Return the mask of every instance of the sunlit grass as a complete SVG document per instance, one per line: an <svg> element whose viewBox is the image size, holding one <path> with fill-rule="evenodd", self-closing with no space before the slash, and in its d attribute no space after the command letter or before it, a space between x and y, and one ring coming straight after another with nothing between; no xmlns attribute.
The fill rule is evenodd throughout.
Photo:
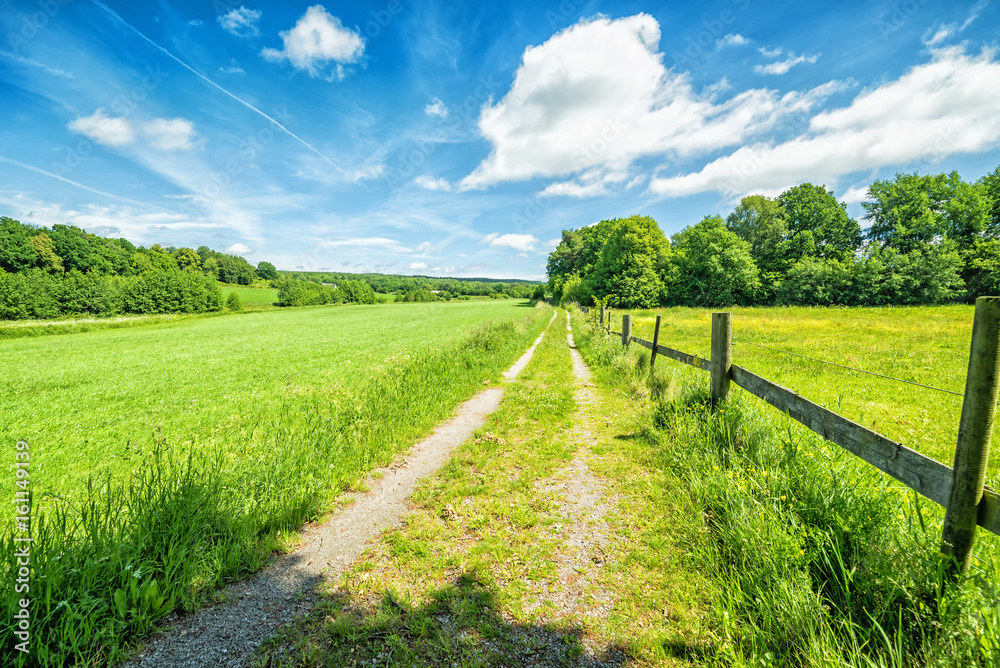
<svg viewBox="0 0 1000 668"><path fill-rule="evenodd" d="M14 653L10 626L0 630L1 655L9 663L65 665L74 661L97 665L115 661L131 639L148 632L153 621L175 607L195 607L220 583L256 570L280 544L279 536L324 512L339 492L356 486L362 475L429 430L488 380L494 380L531 342L544 325L548 314L521 301L416 305L402 307L320 307L244 314L120 330L1 342L5 437L11 445L20 438L31 443L31 484L34 491L32 565L32 630L36 639L31 656ZM8 615L14 611L13 561L6 561L0 583L7 595ZM4 554L13 555L12 526L5 523Z"/></svg>
<svg viewBox="0 0 1000 668"><path fill-rule="evenodd" d="M962 397L856 372L750 345L756 344L959 393L964 392L974 307L956 305L940 307L895 308L733 308L733 362L784 386L829 409L951 466L953 462ZM656 313L662 314L660 344L710 358L711 311L706 309L675 308L658 311L637 312L633 326L634 335L651 340ZM1000 470L995 463L990 468L991 478ZM611 328L620 330L620 315Z"/></svg>
<svg viewBox="0 0 1000 668"><path fill-rule="evenodd" d="M244 305L270 305L278 302L278 294L279 290L274 288L262 288L220 284L222 295L222 303L225 304L230 294L235 293L239 296Z"/></svg>
<svg viewBox="0 0 1000 668"><path fill-rule="evenodd" d="M700 507L709 549L695 549L706 571L714 575L712 618L717 638L705 662L729 666L996 666L1000 656L1000 538L983 531L978 538L970 577L956 587L941 588L943 562L939 555L942 509L742 391L734 389L727 404L713 410L709 405L708 374L670 360L658 361L655 374L649 374L648 351L635 347L625 355L619 339L584 328L577 339L606 382L645 399L645 438L664 477L684 480L689 495ZM914 380L950 389L963 381L965 360L948 359L967 355L972 308L950 307L939 309L743 309L734 311L734 340L759 341L814 357L853 356L862 368L897 374L914 373ZM824 383L846 384L856 373L831 378L803 360L804 368L749 354L739 346L734 360L815 400L824 393ZM710 311L674 309L665 312L661 343L707 357ZM911 419L924 391L901 384L886 401L903 421ZM651 337L652 319L644 314L637 336ZM897 361L877 364L894 346L901 342Z"/></svg>

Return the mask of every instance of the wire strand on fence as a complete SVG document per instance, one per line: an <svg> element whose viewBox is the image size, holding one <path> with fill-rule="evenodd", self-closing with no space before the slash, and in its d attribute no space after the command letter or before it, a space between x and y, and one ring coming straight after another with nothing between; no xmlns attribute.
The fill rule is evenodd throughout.
<svg viewBox="0 0 1000 668"><path fill-rule="evenodd" d="M747 341L743 341L742 344L753 346L787 355L794 356L860 373L874 376L894 381L908 384L957 396L964 397L963 393L953 391L923 384L856 368L804 355L770 347ZM742 342L734 341L734 346Z"/></svg>

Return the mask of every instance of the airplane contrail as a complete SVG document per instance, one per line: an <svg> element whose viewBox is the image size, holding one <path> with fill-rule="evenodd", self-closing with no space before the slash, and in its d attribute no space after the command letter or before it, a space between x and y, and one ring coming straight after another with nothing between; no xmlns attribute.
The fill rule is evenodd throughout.
<svg viewBox="0 0 1000 668"><path fill-rule="evenodd" d="M90 192L116 200L136 205L150 208L167 213L176 213L165 208L156 205L127 198L93 188L51 172L0 155L0 161L50 177Z"/></svg>
<svg viewBox="0 0 1000 668"><path fill-rule="evenodd" d="M227 90L204 75L197 71L166 49L150 39L137 29L128 23L118 14L98 0L92 0L93 3L144 40L208 84L255 112L269 121L313 152L325 160L338 170L342 175L346 173L344 169L330 158L269 115L245 100Z"/></svg>

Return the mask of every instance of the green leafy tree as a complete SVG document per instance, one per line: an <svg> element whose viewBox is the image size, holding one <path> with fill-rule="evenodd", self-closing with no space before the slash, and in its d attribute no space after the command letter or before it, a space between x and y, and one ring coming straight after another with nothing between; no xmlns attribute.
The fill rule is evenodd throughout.
<svg viewBox="0 0 1000 668"><path fill-rule="evenodd" d="M349 280L343 282L339 287L343 294L344 301L349 303L372 304L375 302L375 293L371 286L365 282L354 280ZM425 293L429 297L419 301L433 301L434 295L427 290L423 290L419 292Z"/></svg>
<svg viewBox="0 0 1000 668"><path fill-rule="evenodd" d="M7 217L0 217L0 268L8 272L17 272L28 269L36 264L37 256L35 249L29 240L28 229L18 221Z"/></svg>
<svg viewBox="0 0 1000 668"><path fill-rule="evenodd" d="M706 216L702 221L681 231L673 237L674 262L677 268L676 282L670 298L672 302L698 306L718 306L753 303L760 288L759 272L751 254L750 245L727 228L720 216Z"/></svg>
<svg viewBox="0 0 1000 668"><path fill-rule="evenodd" d="M129 275L140 275L153 270L154 269L153 264L148 254L140 251L137 251L132 254L129 267Z"/></svg>
<svg viewBox="0 0 1000 668"><path fill-rule="evenodd" d="M74 226L55 224L48 233L53 242L56 253L60 256L67 271L74 270L85 272L90 270L93 260L93 252L91 248L90 235L81 229Z"/></svg>
<svg viewBox="0 0 1000 668"><path fill-rule="evenodd" d="M861 246L862 240L860 225L846 213L846 205L837 201L832 192L821 186L805 183L786 190L777 199L777 203L783 208L791 238L800 233L808 232L812 235L816 256L848 261Z"/></svg>
<svg viewBox="0 0 1000 668"><path fill-rule="evenodd" d="M560 298L561 303L566 304L575 302L582 305L588 305L592 300L592 292L584 281L578 275L573 274L564 281Z"/></svg>
<svg viewBox="0 0 1000 668"><path fill-rule="evenodd" d="M561 242L548 258L547 267L549 292L555 295L561 295L563 290L563 282L574 274L585 280L592 274L600 258L605 242L610 238L617 223L617 219L604 220L597 224L575 230L563 231Z"/></svg>
<svg viewBox="0 0 1000 668"><path fill-rule="evenodd" d="M987 216L986 227L986 235L991 238L1000 238L1000 165L995 170L979 179L976 184L985 203Z"/></svg>
<svg viewBox="0 0 1000 668"><path fill-rule="evenodd" d="M226 308L231 311L238 312L243 310L243 303L238 293L234 291L228 295L226 302Z"/></svg>
<svg viewBox="0 0 1000 668"><path fill-rule="evenodd" d="M155 244L146 251L154 270L163 272L178 271L178 266L176 260L169 252L158 244Z"/></svg>
<svg viewBox="0 0 1000 668"><path fill-rule="evenodd" d="M852 265L833 259L810 257L802 257L789 270L777 290L776 295L778 303L786 305L821 305L846 304L851 300L852 274Z"/></svg>
<svg viewBox="0 0 1000 668"><path fill-rule="evenodd" d="M175 250L170 254L174 257L177 267L183 271L200 271L201 267L201 258L195 251L189 248L180 248Z"/></svg>
<svg viewBox="0 0 1000 668"><path fill-rule="evenodd" d="M591 294L600 298L609 300L609 305L618 308L646 308L661 304L665 299L668 286L672 277L670 273L670 244L655 220L647 216L636 216L608 221L606 241L602 245L599 258L589 275L580 274ZM583 295L582 303L588 303L590 295Z"/></svg>
<svg viewBox="0 0 1000 668"><path fill-rule="evenodd" d="M266 261L261 261L256 268L256 273L259 278L266 280L278 279L278 273L274 265Z"/></svg>
<svg viewBox="0 0 1000 668"><path fill-rule="evenodd" d="M868 188L868 201L861 203L866 212L865 218L871 223L867 236L884 247L896 249L905 254L946 236L968 246L987 229L989 204L981 186L974 186L963 181L957 172L936 175L897 174L893 180L877 180Z"/></svg>
<svg viewBox="0 0 1000 668"><path fill-rule="evenodd" d="M96 237L92 240L91 249L92 253L91 260L91 270L106 275L128 275L131 257L136 250L134 246L125 239L107 239Z"/></svg>
<svg viewBox="0 0 1000 668"><path fill-rule="evenodd" d="M43 232L30 236L29 241L34 249L36 256L36 266L47 271L54 273L62 273L63 269L62 259L56 253L54 244L49 236Z"/></svg>

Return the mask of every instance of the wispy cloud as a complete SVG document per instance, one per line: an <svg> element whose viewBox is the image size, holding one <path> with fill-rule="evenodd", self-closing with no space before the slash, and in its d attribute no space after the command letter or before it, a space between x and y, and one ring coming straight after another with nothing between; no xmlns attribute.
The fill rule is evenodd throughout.
<svg viewBox="0 0 1000 668"><path fill-rule="evenodd" d="M169 213L173 213L166 209L152 204L131 199L93 188L53 173L16 160L11 159L4 156L0 156L0 161L9 164L55 179L89 192L118 201L164 212Z"/></svg>
<svg viewBox="0 0 1000 668"><path fill-rule="evenodd" d="M50 66L31 58L27 58L4 50L0 50L0 56L21 64L41 69L51 74L66 78L73 79L73 74L57 68Z"/></svg>
<svg viewBox="0 0 1000 668"><path fill-rule="evenodd" d="M258 23L262 14L260 10L249 9L244 6L233 9L218 17L217 21L226 31L236 36L242 37L246 37L259 35Z"/></svg>
<svg viewBox="0 0 1000 668"><path fill-rule="evenodd" d="M219 71L225 74L245 74L245 70L241 67L235 59L231 59L229 65L225 67L220 67Z"/></svg>
<svg viewBox="0 0 1000 668"><path fill-rule="evenodd" d="M414 179L414 184L420 187L428 190L449 192L452 190L452 186L446 179L436 179L427 175L421 175Z"/></svg>
<svg viewBox="0 0 1000 668"><path fill-rule="evenodd" d="M174 119L165 119L159 118L144 124L143 131L150 139L150 144L157 149L169 151L184 150L194 149L197 136L192 123L185 119L180 118Z"/></svg>
<svg viewBox="0 0 1000 668"><path fill-rule="evenodd" d="M513 234L513 233L501 235L497 233L491 233L483 238L480 243L487 244L492 247L507 247L523 252L532 251L539 242L537 238L530 234Z"/></svg>
<svg viewBox="0 0 1000 668"><path fill-rule="evenodd" d="M438 97L433 97L431 103L425 107L425 113L429 116L441 118L446 118L448 115L448 110L444 103Z"/></svg>
<svg viewBox="0 0 1000 668"><path fill-rule="evenodd" d="M770 63L766 65L758 65L753 68L756 73L770 75L781 75L787 73L790 69L796 65L804 63L812 64L816 62L819 56L818 54L809 56L803 55L796 56L789 52L789 57L784 60Z"/></svg>
<svg viewBox="0 0 1000 668"><path fill-rule="evenodd" d="M152 46L166 55L194 75L218 90L269 121L288 135L322 158L343 174L343 169L334 161L311 144L294 133L278 121L255 106L227 90L193 68L166 49L154 42L123 19L115 12L98 0L90 0L97 6L103 10L122 25L130 30Z"/></svg>
<svg viewBox="0 0 1000 668"><path fill-rule="evenodd" d="M719 47L732 46L737 46L749 44L751 40L740 34L729 33L715 42Z"/></svg>

